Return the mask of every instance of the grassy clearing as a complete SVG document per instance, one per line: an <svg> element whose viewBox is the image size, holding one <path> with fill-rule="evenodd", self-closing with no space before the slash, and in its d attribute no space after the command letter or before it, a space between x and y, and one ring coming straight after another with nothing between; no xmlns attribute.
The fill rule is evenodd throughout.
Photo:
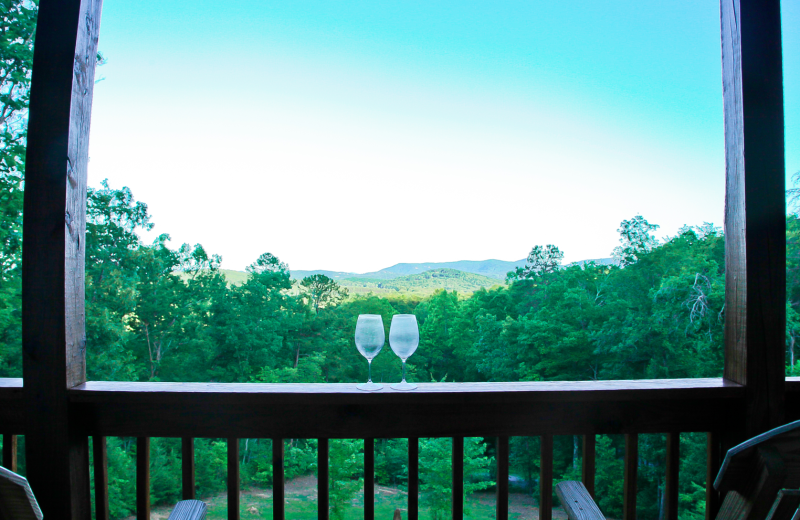
<svg viewBox="0 0 800 520"><path fill-rule="evenodd" d="M317 520L317 500L316 479L312 477L302 477L286 483L286 520ZM258 489L243 490L241 497L241 520L272 519L272 490ZM407 519L407 492L395 488L376 486L375 509L375 518L381 520L391 520L396 509L400 509L403 519ZM493 520L495 516L495 498L493 492L475 493L467 498L465 505L465 520ZM533 498L527 494L512 493L509 498L509 517L513 520L538 520L539 515ZM210 497L202 498L209 506L207 520L227 520L227 495L223 493ZM363 520L363 492L351 502L345 513L345 520ZM167 520L170 511L170 507L157 507L152 510L151 520ZM427 508L420 508L420 519L429 520L433 517ZM553 519L564 520L567 516L558 508L553 511Z"/></svg>

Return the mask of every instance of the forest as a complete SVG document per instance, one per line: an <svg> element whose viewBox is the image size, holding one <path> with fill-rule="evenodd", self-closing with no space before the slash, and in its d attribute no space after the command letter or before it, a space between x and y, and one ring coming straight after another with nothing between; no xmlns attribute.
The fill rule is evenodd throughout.
<svg viewBox="0 0 800 520"><path fill-rule="evenodd" d="M611 265L588 263L563 265L563 253L554 245L534 245L525 266L510 272L504 284L471 292L443 289L421 296L398 291L353 294L323 274L292 282L290 268L272 251L253 259L243 283L230 285L220 269L221 257L198 244L172 248L167 234L144 244L140 233L153 227L147 205L127 189L104 182L88 190L86 242L86 322L88 379L116 381L292 382L336 383L366 381L367 365L352 343L358 314L381 314L387 329L394 313L414 313L420 325L420 346L407 365L411 381L530 381L721 377L724 321L724 233L711 223L684 227L673 237L656 238L657 226L638 214L619 224L620 242ZM0 377L21 377L21 271L25 145L28 92L36 14L36 1L0 0L3 36L0 45ZM422 505L434 520L446 517L449 510L449 439L422 439L420 450ZM640 440L638 517L659 520L664 515L665 436L643 434ZM688 433L681 436L680 519L700 520L704 514L705 434ZM357 439L331 442L331 510L333 518L343 518L362 485L359 464L363 443ZM787 213L787 374L800 374L795 348L800 332L800 218L794 211ZM622 515L622 437L600 435L597 444L597 494L601 509L612 519ZM113 518L129 516L134 509L135 439L109 438L110 503ZM180 440L152 439L152 503L172 503L180 498ZM225 489L225 439L197 439L196 447L198 495L211 496ZM401 438L376 440L376 482L402 491L407 480L407 442ZM269 488L272 482L271 440L240 439L242 487ZM474 438L465 442L467 493L493 487L493 439ZM539 438L511 440L511 471L521 483L518 491L538 497ZM286 479L311 475L316 471L316 440L287 439ZM558 480L579 478L581 451L578 437L556 437L555 474ZM401 361L386 348L373 362L373 380L399 382ZM444 272L455 280L469 281L475 277Z"/></svg>

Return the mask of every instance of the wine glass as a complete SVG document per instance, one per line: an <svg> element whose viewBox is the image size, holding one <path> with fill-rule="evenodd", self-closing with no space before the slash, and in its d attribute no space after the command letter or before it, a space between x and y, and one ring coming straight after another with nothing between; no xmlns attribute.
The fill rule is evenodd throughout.
<svg viewBox="0 0 800 520"><path fill-rule="evenodd" d="M391 385L391 388L397 390L412 390L417 388L416 384L406 382L405 376L406 368L406 361L417 349L419 342L419 331L417 323L416 316L412 314L401 314L393 316L390 329L389 338L390 346L394 353L399 356L402 361L403 367L403 375L402 382Z"/></svg>
<svg viewBox="0 0 800 520"><path fill-rule="evenodd" d="M363 314L358 316L355 334L355 343L359 352L367 359L369 370L368 382L357 385L358 389L366 391L376 391L382 389L383 385L371 382L371 363L373 358L378 355L385 342L385 334L383 322L380 315L368 314Z"/></svg>

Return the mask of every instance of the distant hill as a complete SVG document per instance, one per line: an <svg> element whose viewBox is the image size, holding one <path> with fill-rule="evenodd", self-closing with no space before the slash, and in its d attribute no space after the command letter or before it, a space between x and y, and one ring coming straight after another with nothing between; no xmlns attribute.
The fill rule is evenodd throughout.
<svg viewBox="0 0 800 520"><path fill-rule="evenodd" d="M340 285L355 293L373 292L377 293L396 292L420 293L424 294L431 293L439 289L455 290L461 293L471 293L481 288L489 288L504 283L500 280L477 274L464 272L454 269L433 269L424 272L388 279L380 279L364 277L347 278L339 281Z"/></svg>
<svg viewBox="0 0 800 520"><path fill-rule="evenodd" d="M304 271L291 271L292 278L299 279L315 274L323 274L337 281L348 278L394 279L400 276L423 273L423 272L438 269L454 269L459 271L481 275L499 280L504 280L507 272L512 271L518 266L525 266L526 259L515 261L506 261L492 259L480 261L465 260L450 262L402 263L374 272L360 274L320 270Z"/></svg>

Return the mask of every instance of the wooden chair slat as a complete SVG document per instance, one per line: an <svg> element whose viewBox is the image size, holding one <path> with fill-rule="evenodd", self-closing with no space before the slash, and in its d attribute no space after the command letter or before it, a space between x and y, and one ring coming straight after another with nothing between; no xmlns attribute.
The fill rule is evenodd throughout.
<svg viewBox="0 0 800 520"><path fill-rule="evenodd" d="M564 509L568 516L569 520L605 520L604 516L593 500L587 489L582 482L574 481L563 481L556 485L556 493Z"/></svg>

